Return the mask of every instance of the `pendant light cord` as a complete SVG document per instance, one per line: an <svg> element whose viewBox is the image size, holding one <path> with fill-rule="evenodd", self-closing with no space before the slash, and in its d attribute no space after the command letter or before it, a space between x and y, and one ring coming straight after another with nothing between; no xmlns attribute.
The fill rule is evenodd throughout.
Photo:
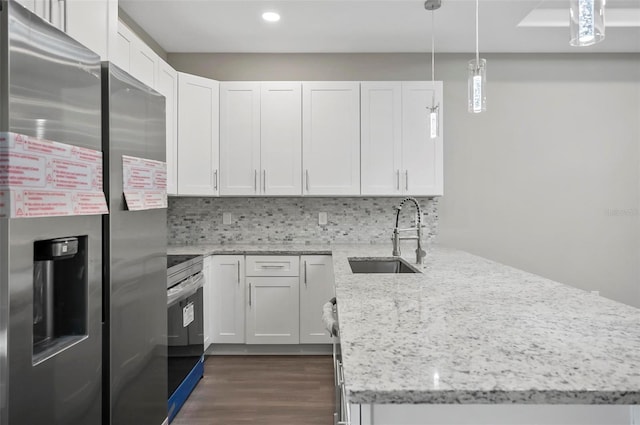
<svg viewBox="0 0 640 425"><path fill-rule="evenodd" d="M431 62L432 84L432 112L435 107L435 26L434 11L432 8L431 13L431 19L432 23L431 32Z"/></svg>
<svg viewBox="0 0 640 425"><path fill-rule="evenodd" d="M431 27L432 32L431 37L431 49L432 53L431 58L432 84L435 80L435 36L434 17L434 13L432 9L431 13L432 29Z"/></svg>
<svg viewBox="0 0 640 425"><path fill-rule="evenodd" d="M478 13L479 9L479 0L476 0L475 22L476 26L476 67L479 67L479 33L478 29L479 25Z"/></svg>

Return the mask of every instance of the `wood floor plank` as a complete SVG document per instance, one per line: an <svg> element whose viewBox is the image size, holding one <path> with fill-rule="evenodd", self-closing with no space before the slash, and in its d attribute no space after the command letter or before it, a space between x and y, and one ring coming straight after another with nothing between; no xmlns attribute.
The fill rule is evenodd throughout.
<svg viewBox="0 0 640 425"><path fill-rule="evenodd" d="M332 356L210 356L206 358L204 376L172 423L172 425L231 425L235 424L278 425L333 425L334 397Z"/></svg>

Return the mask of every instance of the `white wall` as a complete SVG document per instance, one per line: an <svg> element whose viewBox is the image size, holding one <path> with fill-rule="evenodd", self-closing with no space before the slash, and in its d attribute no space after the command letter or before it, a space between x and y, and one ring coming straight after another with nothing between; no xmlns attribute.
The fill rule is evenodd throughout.
<svg viewBox="0 0 640 425"><path fill-rule="evenodd" d="M445 194L440 203L440 242L587 290L599 290L602 295L640 307L640 70L640 55L636 54L582 54L488 55L488 112L473 116L466 112L466 63L473 55L438 55L436 59L436 79L444 80ZM393 80L430 79L429 56L423 54L168 54L169 62L179 70L222 80Z"/></svg>

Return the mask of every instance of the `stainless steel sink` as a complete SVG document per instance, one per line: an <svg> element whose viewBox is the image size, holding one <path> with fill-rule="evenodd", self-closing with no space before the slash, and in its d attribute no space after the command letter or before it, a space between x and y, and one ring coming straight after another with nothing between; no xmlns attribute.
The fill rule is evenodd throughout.
<svg viewBox="0 0 640 425"><path fill-rule="evenodd" d="M379 258L375 259L369 258L349 258L348 260L353 273L391 273L395 274L400 273L419 273L421 272L401 259L397 258Z"/></svg>

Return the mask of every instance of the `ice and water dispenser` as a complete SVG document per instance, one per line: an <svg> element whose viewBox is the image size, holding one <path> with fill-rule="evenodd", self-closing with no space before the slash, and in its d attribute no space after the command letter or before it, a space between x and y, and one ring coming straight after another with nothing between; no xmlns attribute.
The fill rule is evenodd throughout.
<svg viewBox="0 0 640 425"><path fill-rule="evenodd" d="M83 339L87 336L88 269L87 236L59 238L34 242L33 310L33 363L35 364L49 357Z"/></svg>

